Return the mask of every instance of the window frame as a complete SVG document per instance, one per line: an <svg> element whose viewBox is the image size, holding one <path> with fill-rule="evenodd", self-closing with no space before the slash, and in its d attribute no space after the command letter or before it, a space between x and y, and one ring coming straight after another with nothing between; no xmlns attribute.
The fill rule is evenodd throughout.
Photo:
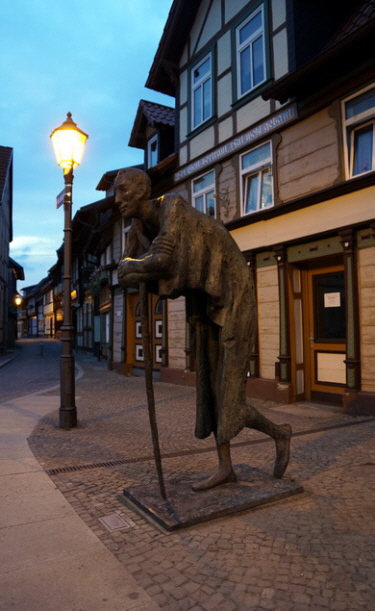
<svg viewBox="0 0 375 611"><path fill-rule="evenodd" d="M375 106L346 119L346 106L349 102L354 100L370 90L375 90L375 85L372 83L366 87L343 99L341 104L343 139L344 154L345 174L346 179L350 180L369 173L375 171ZM372 164L370 168L362 172L354 173L354 166L355 154L354 139L360 130L372 124Z"/></svg>
<svg viewBox="0 0 375 611"><path fill-rule="evenodd" d="M264 2L260 2L246 17L237 22L233 30L232 38L233 44L233 50L235 61L235 69L233 73L235 77L235 85L233 89L236 101L241 101L245 98L250 95L260 87L265 84L269 77L270 70L269 68L268 45L268 21L266 7ZM241 64L240 57L245 48L251 47L260 36L263 36L262 53L263 70L264 72L263 79L254 85L254 65L252 69L251 74L253 84L250 88L241 93ZM262 30L245 42L247 43L240 43L239 36L242 28L258 14L256 13L260 13L262 18ZM251 55L251 60L253 59Z"/></svg>
<svg viewBox="0 0 375 611"><path fill-rule="evenodd" d="M190 69L189 74L189 86L190 108L190 132L194 132L198 130L214 117L214 73L215 69L213 49L210 49L195 62ZM203 116L204 104L204 95L202 101L202 116L200 121L195 124L194 122L195 116L195 91L203 87L204 83L208 81L210 82L209 105L209 115L205 117ZM210 58L210 66L209 75L207 78L203 78L198 84L194 86L194 72Z"/></svg>
<svg viewBox="0 0 375 611"><path fill-rule="evenodd" d="M241 196L241 217L247 216L274 207L275 203L274 191L273 168L273 148L271 140L266 140L240 154L239 159L240 194ZM256 210L246 211L246 204L249 187L248 184L249 183L248 179L262 175L268 168L271 180L271 194L272 200L270 204L263 207L261 207L261 201L263 180L260 180L257 190L257 206ZM242 160L244 156L264 146L269 144L269 155L267 159L249 166L244 169L242 167Z"/></svg>
<svg viewBox="0 0 375 611"><path fill-rule="evenodd" d="M154 167L159 163L160 157L159 134L157 133L148 139L147 144L147 169ZM153 163L152 158L153 153L152 148L151 148L154 143L156 143L156 161L157 162Z"/></svg>
<svg viewBox="0 0 375 611"><path fill-rule="evenodd" d="M191 181L191 196L192 206L197 210L204 213L211 218L217 218L217 210L215 198L216 188L216 174L214 168L198 176ZM194 190L194 184L201 180L210 174L214 175L213 176L212 187L210 185L196 192ZM210 215L207 210L207 195L211 193L212 192L214 200L214 215ZM203 196L204 206L204 210L200 210L195 203L198 198Z"/></svg>

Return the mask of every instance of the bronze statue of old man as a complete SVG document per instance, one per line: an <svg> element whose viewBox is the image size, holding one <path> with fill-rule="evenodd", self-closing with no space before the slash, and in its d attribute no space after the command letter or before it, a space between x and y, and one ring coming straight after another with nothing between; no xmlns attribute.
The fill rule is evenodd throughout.
<svg viewBox="0 0 375 611"><path fill-rule="evenodd" d="M147 173L135 168L129 168L118 173L115 183L117 204L124 218L133 219L129 233L127 249L118 267L119 282L123 288L144 282L149 290L167 298L185 297L187 320L193 331L196 362L196 421L195 434L199 439L214 434L218 453L218 469L212 476L195 486L197 491L236 480L230 456L230 442L245 426L260 431L274 438L276 449L274 477L282 478L288 464L291 429L289 425L274 424L246 401L246 381L249 364L251 344L256 324L255 296L246 261L237 245L222 223L197 210L176 194L170 193L154 200L150 200L151 184Z"/></svg>

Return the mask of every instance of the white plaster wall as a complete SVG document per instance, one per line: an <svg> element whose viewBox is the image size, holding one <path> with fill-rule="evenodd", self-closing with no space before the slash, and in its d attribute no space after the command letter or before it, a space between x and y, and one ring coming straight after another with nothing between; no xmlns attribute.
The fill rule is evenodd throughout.
<svg viewBox="0 0 375 611"><path fill-rule="evenodd" d="M231 111L232 97L232 78L230 73L228 73L218 81L217 86L217 103L218 117L222 116L222 115Z"/></svg>
<svg viewBox="0 0 375 611"><path fill-rule="evenodd" d="M203 131L201 134L200 134L191 140L190 147L190 153L191 151L190 159L193 159L205 153L215 145L214 132L214 128L213 126Z"/></svg>
<svg viewBox="0 0 375 611"><path fill-rule="evenodd" d="M233 121L232 117L228 117L228 118L222 121L218 124L219 139L219 143L220 143L230 138L234 135L233 125Z"/></svg>
<svg viewBox="0 0 375 611"><path fill-rule="evenodd" d="M180 99L179 101L180 105L187 103L188 97L188 71L186 70L181 73L180 78Z"/></svg>
<svg viewBox="0 0 375 611"><path fill-rule="evenodd" d="M225 21L227 22L231 19L247 4L248 4L248 0L225 0Z"/></svg>
<svg viewBox="0 0 375 611"><path fill-rule="evenodd" d="M190 36L191 46L191 50L194 51L198 42L199 35L200 35L203 22L207 12L209 6L210 0L201 0L200 6L193 26L191 32Z"/></svg>
<svg viewBox="0 0 375 611"><path fill-rule="evenodd" d="M241 250L266 248L272 245L306 237L326 231L335 230L340 226L350 226L360 222L372 220L374 215L375 187L365 189L336 198L296 211L285 214L276 218L260 222L234 230L231 234L238 244Z"/></svg>
<svg viewBox="0 0 375 611"><path fill-rule="evenodd" d="M287 74L288 70L288 59L287 36L286 29L284 29L273 37L273 43L274 65L274 76L276 80Z"/></svg>
<svg viewBox="0 0 375 611"><path fill-rule="evenodd" d="M188 150L187 146L181 146L179 150L179 165L181 166L187 163L188 161Z"/></svg>
<svg viewBox="0 0 375 611"><path fill-rule="evenodd" d="M231 64L231 35L229 30L218 40L217 47L217 63L218 75L222 74L226 70L230 68Z"/></svg>
<svg viewBox="0 0 375 611"><path fill-rule="evenodd" d="M221 0L214 0L208 17L205 24L197 47L197 52L214 37L221 28Z"/></svg>
<svg viewBox="0 0 375 611"><path fill-rule="evenodd" d="M278 283L277 266L262 267L257 270L257 287L258 309L259 355L260 377L266 379L275 379L275 362L278 362L279 348L279 304Z"/></svg>
<svg viewBox="0 0 375 611"><path fill-rule="evenodd" d="M187 107L186 107L181 110L180 111L179 115L180 129L180 142L182 142L186 140L188 131L188 111Z"/></svg>
<svg viewBox="0 0 375 611"><path fill-rule="evenodd" d="M286 9L285 0L272 0L272 26L274 30L281 26L285 22L286 18Z"/></svg>
<svg viewBox="0 0 375 611"><path fill-rule="evenodd" d="M237 114L237 124L238 132L240 132L251 126L264 118L270 114L270 101L265 101L259 96L247 104L238 109Z"/></svg>

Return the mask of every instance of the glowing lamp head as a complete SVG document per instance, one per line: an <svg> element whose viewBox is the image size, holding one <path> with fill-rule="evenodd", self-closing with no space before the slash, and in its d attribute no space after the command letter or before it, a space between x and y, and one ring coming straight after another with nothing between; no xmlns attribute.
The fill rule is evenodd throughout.
<svg viewBox="0 0 375 611"><path fill-rule="evenodd" d="M22 298L18 293L15 297L15 304L17 307L21 305L22 303Z"/></svg>
<svg viewBox="0 0 375 611"><path fill-rule="evenodd" d="M51 133L51 138L57 162L58 165L63 168L64 173L66 173L80 165L83 155L86 142L88 138L88 135L78 128L76 123L72 119L71 113L69 112L65 121Z"/></svg>

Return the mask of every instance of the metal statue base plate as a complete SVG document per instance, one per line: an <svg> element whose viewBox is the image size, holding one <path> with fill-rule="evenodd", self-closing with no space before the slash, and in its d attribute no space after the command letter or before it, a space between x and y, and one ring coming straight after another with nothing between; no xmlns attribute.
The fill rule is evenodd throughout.
<svg viewBox="0 0 375 611"><path fill-rule="evenodd" d="M123 491L120 501L141 515L150 522L158 525L169 531L185 528L204 522L223 517L285 499L303 492L303 487L286 479L276 479L264 472L246 465L236 465L234 469L237 476L237 482L225 484L211 489L194 492L190 486L210 476L210 474L193 474L185 473L165 481L167 500L162 498L157 480L149 484L131 487Z"/></svg>

